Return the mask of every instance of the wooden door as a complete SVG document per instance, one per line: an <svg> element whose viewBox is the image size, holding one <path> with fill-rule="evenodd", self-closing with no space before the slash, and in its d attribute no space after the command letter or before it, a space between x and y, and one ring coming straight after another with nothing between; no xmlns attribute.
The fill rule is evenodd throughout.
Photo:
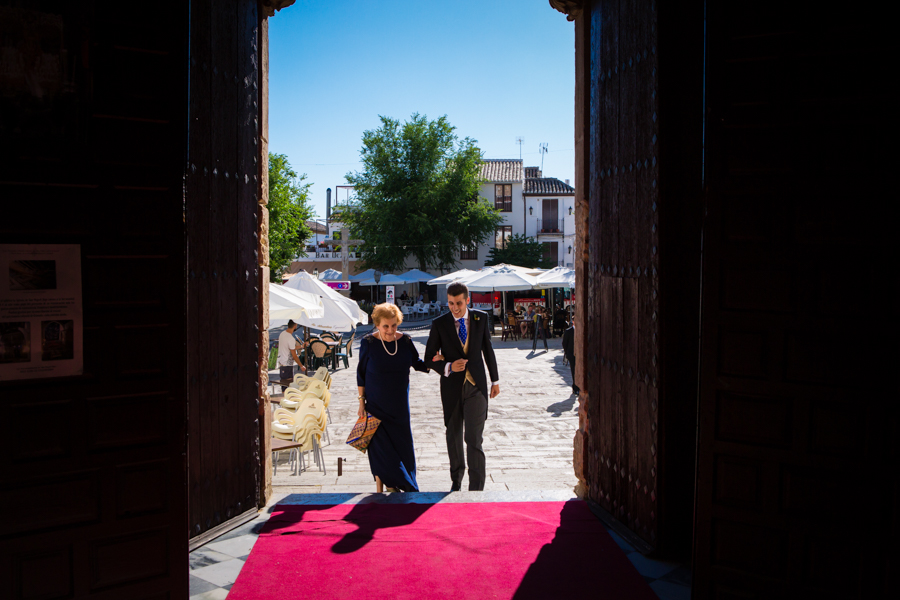
<svg viewBox="0 0 900 600"><path fill-rule="evenodd" d="M188 596L185 446L186 401L185 238L183 192L186 139L186 3L172 1L135 4L77 1L0 3L2 69L0 73L0 244L80 244L84 335L73 344L83 347L84 373L74 377L0 382L0 597L6 599L65 598L183 598Z"/></svg>
<svg viewBox="0 0 900 600"><path fill-rule="evenodd" d="M584 494L643 549L690 555L696 415L696 361L699 308L699 274L701 145L702 13L696 8L658 8L652 3L588 1L576 19L576 189L578 245L584 254L575 261L578 278L576 343L580 358L576 375L582 390L580 431L576 440L576 468Z"/></svg>
<svg viewBox="0 0 900 600"><path fill-rule="evenodd" d="M545 199L541 201L542 209L542 222L541 231L546 232L553 232L559 229L558 199Z"/></svg>
<svg viewBox="0 0 900 600"><path fill-rule="evenodd" d="M708 17L707 220L704 230L700 440L694 588L694 598L875 598L896 596L898 505L897 315L895 298L893 224L883 213L896 195L890 173L897 100L888 35L860 11L811 11L779 3L746 5L711 3Z"/></svg>
<svg viewBox="0 0 900 600"><path fill-rule="evenodd" d="M190 533L192 547L255 515L262 486L259 415L262 411L259 355L266 355L260 317L261 283L269 279L259 266L258 229L266 211L260 209L260 177L268 176L261 158L260 119L260 32L256 1L243 0L216 1L194 0L191 8L189 157L185 189L188 244L188 346Z"/></svg>

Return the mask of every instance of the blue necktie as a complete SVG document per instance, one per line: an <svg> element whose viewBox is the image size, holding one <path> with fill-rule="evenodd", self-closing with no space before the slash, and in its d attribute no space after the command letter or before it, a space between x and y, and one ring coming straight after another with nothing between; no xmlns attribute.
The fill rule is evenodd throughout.
<svg viewBox="0 0 900 600"><path fill-rule="evenodd" d="M464 347L466 342L467 334L465 323L465 318L459 318L458 321L460 325L459 330L459 337Z"/></svg>

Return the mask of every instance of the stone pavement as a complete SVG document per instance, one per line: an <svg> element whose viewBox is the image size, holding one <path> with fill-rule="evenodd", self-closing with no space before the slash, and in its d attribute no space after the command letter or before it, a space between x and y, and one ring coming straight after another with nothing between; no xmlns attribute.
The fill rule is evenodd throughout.
<svg viewBox="0 0 900 600"><path fill-rule="evenodd" d="M492 339L500 372L500 395L489 401L489 413L484 433L487 474L485 491L572 490L577 482L572 466L574 434L577 428L577 397L572 394L569 367L564 365L560 338L548 339L549 351L531 352L531 341L502 341L496 336ZM287 464L287 452L279 453L277 474L273 478L274 491L298 493L333 492L374 493L375 487L366 456L344 443L356 419L357 406L356 369L358 358L358 340L348 369L340 369L332 374L329 433L331 442L324 441L325 474L313 464L299 476L293 474ZM449 469L439 391L439 375L433 372L426 374L410 370L411 417L417 464L417 478L421 491L448 491L450 487ZM429 329L427 324L413 322L405 325L404 332L410 334L423 357ZM342 476L337 475L337 458L344 458Z"/></svg>
<svg viewBox="0 0 900 600"><path fill-rule="evenodd" d="M267 507L256 518L194 551L190 556L190 600L225 600L274 505L281 501L316 503L372 502L438 502L430 492L449 492L450 480L439 394L439 375L410 371L411 418L417 461L417 479L423 494L377 494L366 456L344 443L355 421L358 404L355 373L358 359L358 341L349 368L332 373L330 440L324 443L325 474L312 464L298 476L292 473L287 463L287 452L280 453L277 474L273 478L274 493ZM550 350L531 353L531 341L502 342L498 337L492 338L499 366L501 394L490 402L484 442L488 475L484 492L444 494L438 500L464 502L563 500L572 497L576 479L572 468L573 440L577 425L577 398L572 394L569 367L563 364L560 337L548 340ZM610 530L610 535L661 600L687 600L691 597L690 568L675 563L647 558ZM428 322L404 323L403 331L410 334L422 355L429 330ZM343 475L337 476L337 458L344 458ZM302 497L296 494L322 494Z"/></svg>

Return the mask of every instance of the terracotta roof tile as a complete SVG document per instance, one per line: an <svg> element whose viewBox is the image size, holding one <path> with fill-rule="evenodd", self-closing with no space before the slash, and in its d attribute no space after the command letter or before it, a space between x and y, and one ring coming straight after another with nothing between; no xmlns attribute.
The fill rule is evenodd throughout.
<svg viewBox="0 0 900 600"><path fill-rule="evenodd" d="M524 194L574 194L575 189L571 186L556 178L525 178Z"/></svg>
<svg viewBox="0 0 900 600"><path fill-rule="evenodd" d="M521 159L484 159L481 168L480 177L489 182L521 182L523 179L523 168Z"/></svg>

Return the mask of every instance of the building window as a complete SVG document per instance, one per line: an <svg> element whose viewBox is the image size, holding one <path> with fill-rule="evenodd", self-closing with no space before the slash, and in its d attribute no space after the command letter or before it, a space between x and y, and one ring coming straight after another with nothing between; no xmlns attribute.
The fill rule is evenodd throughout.
<svg viewBox="0 0 900 600"><path fill-rule="evenodd" d="M462 245L460 251L460 260L477 260L478 256L478 252L477 245L474 244L470 246Z"/></svg>
<svg viewBox="0 0 900 600"><path fill-rule="evenodd" d="M495 184L495 208L503 212L512 212L512 184Z"/></svg>
<svg viewBox="0 0 900 600"><path fill-rule="evenodd" d="M499 226L495 231L495 248L502 249L506 248L507 243L512 236L512 225Z"/></svg>

